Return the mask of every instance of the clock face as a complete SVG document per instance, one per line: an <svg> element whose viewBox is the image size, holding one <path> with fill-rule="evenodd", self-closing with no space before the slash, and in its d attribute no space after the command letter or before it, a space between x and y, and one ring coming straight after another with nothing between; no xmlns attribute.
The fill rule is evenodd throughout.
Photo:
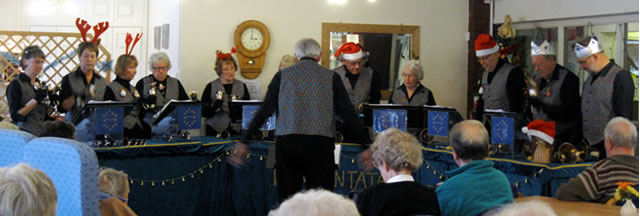
<svg viewBox="0 0 640 216"><path fill-rule="evenodd" d="M263 43L263 36L261 32L257 29L255 28L247 28L243 33L242 31L241 40L242 44L246 49L251 50L255 50L261 47Z"/></svg>

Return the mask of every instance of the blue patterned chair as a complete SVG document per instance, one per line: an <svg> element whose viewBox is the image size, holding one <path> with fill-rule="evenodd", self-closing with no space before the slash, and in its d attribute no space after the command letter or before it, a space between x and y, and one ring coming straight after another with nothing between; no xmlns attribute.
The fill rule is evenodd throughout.
<svg viewBox="0 0 640 216"><path fill-rule="evenodd" d="M7 129L0 129L0 167L7 166L11 164L15 164L19 162L23 161L23 154L25 145L31 140L35 138L35 136L27 132L17 130Z"/></svg>
<svg viewBox="0 0 640 216"><path fill-rule="evenodd" d="M98 196L98 176L99 174L97 158L95 153L87 144L68 139L51 137L33 139L27 144L24 151L24 161L32 166L40 169L50 177L55 185L58 196L57 207L57 215L88 216L100 215Z"/></svg>

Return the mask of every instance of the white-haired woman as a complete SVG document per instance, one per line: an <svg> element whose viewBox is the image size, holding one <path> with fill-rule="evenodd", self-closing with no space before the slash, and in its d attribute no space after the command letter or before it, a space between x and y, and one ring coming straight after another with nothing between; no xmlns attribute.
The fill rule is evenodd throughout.
<svg viewBox="0 0 640 216"><path fill-rule="evenodd" d="M56 215L57 195L55 187L51 179L43 172L24 163L20 163L11 167L4 167L0 168L0 215L29 215L52 216Z"/></svg>
<svg viewBox="0 0 640 216"><path fill-rule="evenodd" d="M150 123L153 115L161 109L168 102L173 99L180 100L188 100L189 98L183 86L179 80L168 75L168 72L171 68L171 63L169 58L165 52L158 52L151 55L149 62L150 69L152 70L152 74L139 80L136 85L136 89L141 95L146 104L151 105L150 109L146 110L144 117L145 122Z"/></svg>
<svg viewBox="0 0 640 216"><path fill-rule="evenodd" d="M418 60L410 60L404 64L402 73L403 83L401 86L397 87L393 90L392 95L389 101L390 104L399 104L420 106L427 105L436 105L436 102L432 92L430 89L420 83L420 82L424 77L424 72L422 66Z"/></svg>
<svg viewBox="0 0 640 216"><path fill-rule="evenodd" d="M363 215L403 215L426 214L439 215L440 213L435 191L434 189L415 182L411 174L421 166L423 160L421 146L414 136L395 128L390 128L379 134L371 147L372 155L375 165L379 171L385 183L372 186L366 189L358 195L356 202L359 212Z"/></svg>
<svg viewBox="0 0 640 216"><path fill-rule="evenodd" d="M103 168L99 175L99 198L102 215L137 215L127 206L128 200L128 195L130 191L128 177L127 173L110 168Z"/></svg>

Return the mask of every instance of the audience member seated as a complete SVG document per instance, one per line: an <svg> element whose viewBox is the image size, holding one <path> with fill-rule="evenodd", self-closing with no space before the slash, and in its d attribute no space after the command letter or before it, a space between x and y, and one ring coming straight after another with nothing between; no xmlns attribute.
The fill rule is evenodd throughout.
<svg viewBox="0 0 640 216"><path fill-rule="evenodd" d="M438 207L438 203L434 189L425 186L415 182L411 173L419 169L423 161L422 154L421 145L413 135L394 128L386 130L379 134L371 147L373 160L375 165L378 169L385 183L378 184L367 188L363 192L358 195L356 202L359 211L363 216L388 215L411 215L420 214L439 215L440 211Z"/></svg>
<svg viewBox="0 0 640 216"><path fill-rule="evenodd" d="M54 120L56 121L46 121L43 125L43 130L40 137L57 137L62 138L75 139L76 132L75 127L74 125L66 121L58 120Z"/></svg>
<svg viewBox="0 0 640 216"><path fill-rule="evenodd" d="M295 56L286 54L288 55L283 55L283 56L280 61L279 68L279 70L283 69L290 66L295 65L298 61L298 60Z"/></svg>
<svg viewBox="0 0 640 216"><path fill-rule="evenodd" d="M127 206L128 200L129 188L128 175L121 171L115 170L111 168L103 168L99 175L99 196L101 211L103 216L114 215L122 216L123 215L137 215Z"/></svg>
<svg viewBox="0 0 640 216"><path fill-rule="evenodd" d="M359 214L354 202L338 194L322 189L313 189L298 193L282 203L278 208L269 212L269 216L285 216L294 215L317 216L325 216L329 215L334 216L358 216Z"/></svg>
<svg viewBox="0 0 640 216"><path fill-rule="evenodd" d="M459 168L445 172L450 177L436 189L441 215L449 216L470 215L480 215L488 211L506 204L513 202L513 198L510 185L506 175L493 167L494 163L485 159L488 157L488 146L489 140L488 133L481 122L474 120L467 120L456 124L449 133L449 143L452 148L453 158Z"/></svg>
<svg viewBox="0 0 640 216"><path fill-rule="evenodd" d="M23 162L11 167L4 167L0 168L0 215L7 216L28 216L32 215L45 216L55 216L56 212L56 207L57 197L56 190L52 181L45 173L38 169L33 168Z"/></svg>
<svg viewBox="0 0 640 216"><path fill-rule="evenodd" d="M5 129L20 130L20 128L16 125L10 122L12 121L8 120L2 119L4 120L0 120L0 128Z"/></svg>
<svg viewBox="0 0 640 216"><path fill-rule="evenodd" d="M634 149L638 140L636 127L629 121L622 117L616 117L609 121L604 130L605 139L604 144L607 158L599 161L586 169L575 177L559 187L556 193L556 198L560 200L571 201L581 201L605 203L614 196L617 187L616 182L631 182L638 185L638 165L639 161L637 156L634 156Z"/></svg>
<svg viewBox="0 0 640 216"><path fill-rule="evenodd" d="M494 214L485 214L488 216L555 216L557 215L549 205L543 202L539 201L526 201L528 202L515 203L505 206Z"/></svg>

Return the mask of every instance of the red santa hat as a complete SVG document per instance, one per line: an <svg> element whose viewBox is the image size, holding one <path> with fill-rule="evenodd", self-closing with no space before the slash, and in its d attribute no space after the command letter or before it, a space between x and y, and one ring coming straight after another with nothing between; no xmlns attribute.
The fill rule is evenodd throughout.
<svg viewBox="0 0 640 216"><path fill-rule="evenodd" d="M488 34L480 34L476 39L474 45L474 47L476 51L476 56L483 56L495 53L495 52L499 51L499 46L492 37Z"/></svg>
<svg viewBox="0 0 640 216"><path fill-rule="evenodd" d="M535 136L550 144L553 144L555 135L556 125L555 121L554 121L533 120L535 121L530 122L527 127L522 127L522 132L528 135L531 140L531 136Z"/></svg>
<svg viewBox="0 0 640 216"><path fill-rule="evenodd" d="M343 44L342 44L338 50L336 51L334 55L336 59L341 59L339 58L342 54L342 58L346 60L356 60L362 58L364 55L360 46L359 46L353 42L348 42Z"/></svg>

